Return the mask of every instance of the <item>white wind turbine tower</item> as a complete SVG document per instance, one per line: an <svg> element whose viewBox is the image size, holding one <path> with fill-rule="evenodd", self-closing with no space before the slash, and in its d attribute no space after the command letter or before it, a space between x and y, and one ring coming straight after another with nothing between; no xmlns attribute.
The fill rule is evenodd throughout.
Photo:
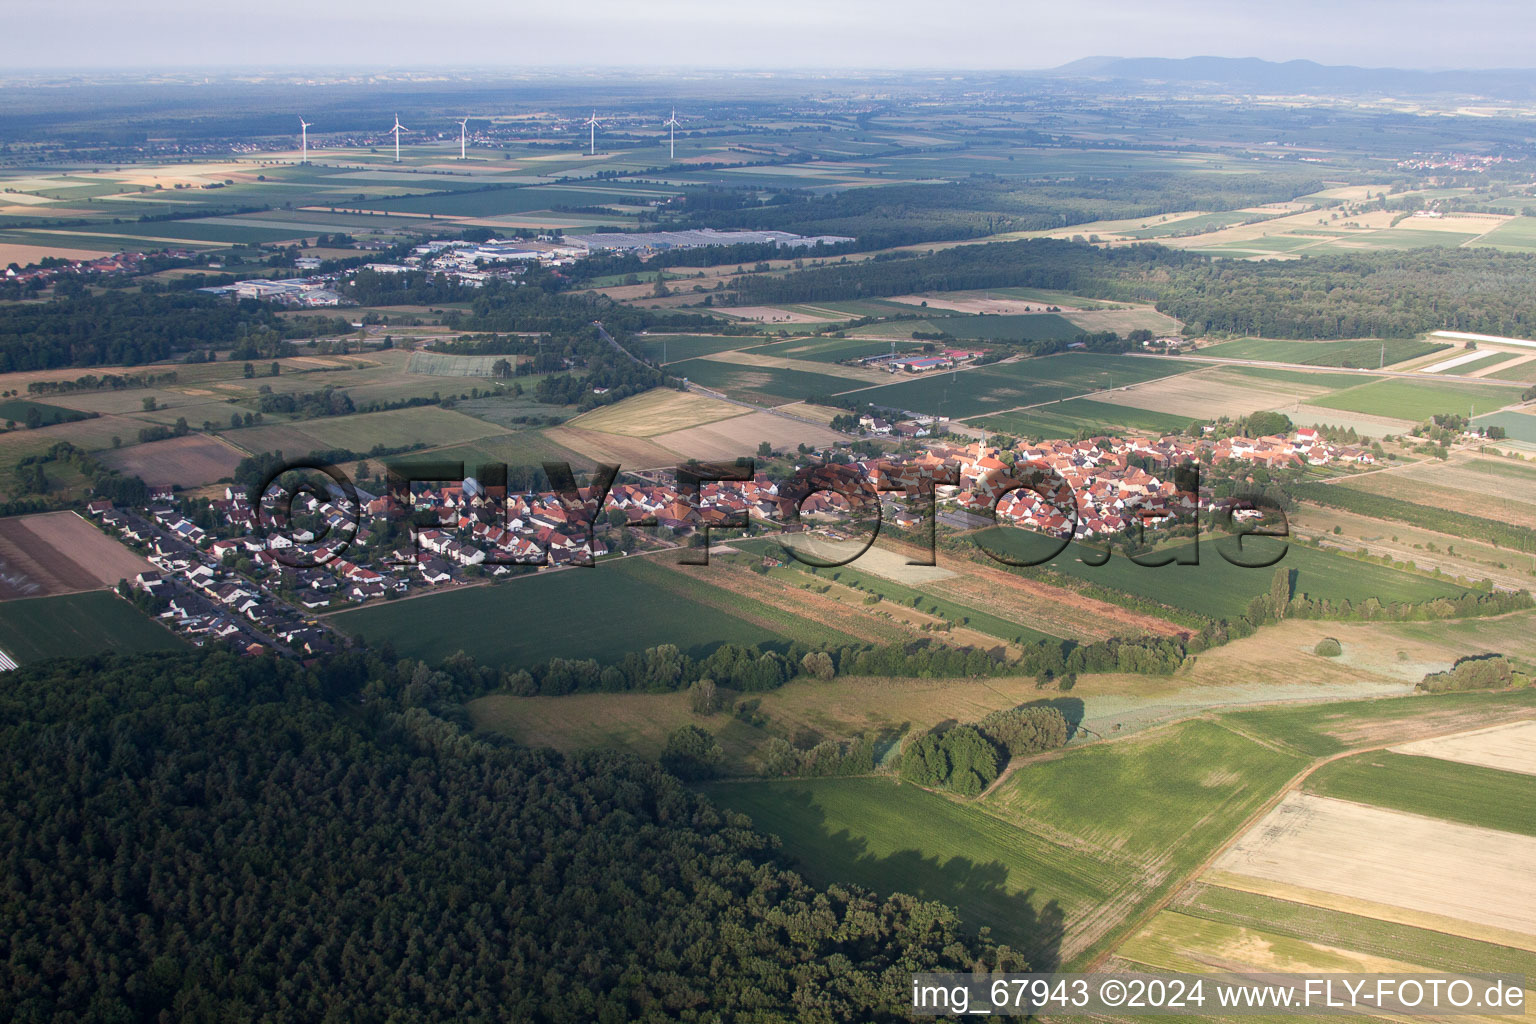
<svg viewBox="0 0 1536 1024"><path fill-rule="evenodd" d="M670 133L669 159L675 160L675 130L680 124L676 117L674 108L670 117L663 125L670 128Z"/></svg>
<svg viewBox="0 0 1536 1024"><path fill-rule="evenodd" d="M591 117L585 123L589 128L590 132L589 151L589 155L595 155L595 129L599 122L597 118L594 110Z"/></svg>
<svg viewBox="0 0 1536 1024"><path fill-rule="evenodd" d="M466 160L466 144L467 118L458 121L461 127L461 160Z"/></svg>
<svg viewBox="0 0 1536 1024"><path fill-rule="evenodd" d="M408 131L398 120L398 115L395 114L394 125L390 132L394 135L395 157L395 162L400 162L400 153L399 149L400 143L400 133Z"/></svg>
<svg viewBox="0 0 1536 1024"><path fill-rule="evenodd" d="M307 128L313 125L305 121L300 116L301 134L301 164L307 164Z"/></svg>

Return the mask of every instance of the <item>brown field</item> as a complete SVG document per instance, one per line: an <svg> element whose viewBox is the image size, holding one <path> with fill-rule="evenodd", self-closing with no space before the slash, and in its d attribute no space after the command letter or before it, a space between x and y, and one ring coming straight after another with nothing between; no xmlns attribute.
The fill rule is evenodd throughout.
<svg viewBox="0 0 1536 1024"><path fill-rule="evenodd" d="M1075 325L1089 332L1114 331L1123 335L1138 329L1150 330L1159 335L1177 335L1183 327L1178 321L1149 307L1137 307L1128 309L1073 312L1066 317Z"/></svg>
<svg viewBox="0 0 1536 1024"><path fill-rule="evenodd" d="M0 266L9 266L12 262L24 267L50 257L72 260L85 260L110 255L108 251L85 249L6 243L0 245ZM25 211L35 216L35 211ZM8 200L17 198L12 195Z"/></svg>
<svg viewBox="0 0 1536 1024"><path fill-rule="evenodd" d="M1447 822L1334 799L1290 793L1213 864L1220 871L1270 880L1536 936L1536 900L1515 898L1536 888L1536 838Z"/></svg>
<svg viewBox="0 0 1536 1024"><path fill-rule="evenodd" d="M569 421L569 427L634 437L650 437L743 415L748 411L739 406L695 393L679 391L669 388L656 388L613 404L599 407Z"/></svg>
<svg viewBox="0 0 1536 1024"><path fill-rule="evenodd" d="M1480 730L1418 741L1391 748L1394 752L1430 757L1536 776L1536 720L1503 724Z"/></svg>
<svg viewBox="0 0 1536 1024"><path fill-rule="evenodd" d="M1242 417L1261 410L1274 409L1326 393L1329 388L1277 381L1259 381L1217 367L1156 380L1093 395L1094 400L1170 414L1187 415L1197 410L1200 415Z"/></svg>
<svg viewBox="0 0 1536 1024"><path fill-rule="evenodd" d="M619 464L622 468L631 470L675 467L679 461L676 453L649 440L567 426L556 426L543 429L544 436L559 445L598 462Z"/></svg>
<svg viewBox="0 0 1536 1024"><path fill-rule="evenodd" d="M0 600L58 595L102 588L154 568L150 563L101 532L72 511L0 519Z"/></svg>
<svg viewBox="0 0 1536 1024"><path fill-rule="evenodd" d="M1536 501L1520 500L1509 495L1519 492L1519 481L1513 487L1472 471L1457 472L1457 467L1440 464L1409 467L1401 470L1365 474L1337 485L1411 502L1529 527L1536 527Z"/></svg>
<svg viewBox="0 0 1536 1024"><path fill-rule="evenodd" d="M777 407L777 411L783 414L816 421L824 425L829 424L836 416L844 414L844 410L802 402L797 402Z"/></svg>
<svg viewBox="0 0 1536 1024"><path fill-rule="evenodd" d="M151 484L171 484L181 487L202 486L231 476L244 454L216 437L200 434L191 435L133 446L102 454L101 462L129 476L137 476Z"/></svg>
<svg viewBox="0 0 1536 1024"><path fill-rule="evenodd" d="M1536 360L1536 353L1518 355L1513 359L1493 364L1471 372L1468 376L1475 378L1487 376L1516 368Z"/></svg>
<svg viewBox="0 0 1536 1024"><path fill-rule="evenodd" d="M793 450L803 443L815 447L828 446L847 438L827 428L767 412L754 412L706 424L656 435L651 440L687 458L718 460L754 455L760 443L766 440L776 451Z"/></svg>

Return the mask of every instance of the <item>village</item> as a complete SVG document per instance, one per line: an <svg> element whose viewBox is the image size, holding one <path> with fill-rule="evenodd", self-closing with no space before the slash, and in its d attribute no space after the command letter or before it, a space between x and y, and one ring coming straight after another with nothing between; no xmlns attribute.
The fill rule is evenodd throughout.
<svg viewBox="0 0 1536 1024"><path fill-rule="evenodd" d="M343 647L347 641L324 624L325 613L377 601L395 600L509 576L593 565L597 560L705 544L711 530L757 533L814 530L836 537L867 528L871 510L888 529L918 532L931 515L936 525L962 530L1003 523L1055 538L1084 540L1120 534L1140 524L1154 529L1231 506L1234 501L1180 488L1174 477L1181 466L1245 463L1266 467L1366 465L1375 457L1366 449L1330 444L1308 427L1283 437L1205 439L1116 437L1017 443L1008 448L946 435L886 456L854 460L830 451L786 481L756 471L749 480L705 480L690 491L670 472L621 477L604 496L582 487L577 493L509 493L473 479L408 483L409 496L330 486L295 494L288 524L285 492L270 489L257 509L236 485L209 503L198 526L170 486L152 486L146 507L122 508L101 499L85 510L102 529L142 553L157 568L128 581L156 615L194 643L223 642L252 654L267 652L306 657Z"/></svg>

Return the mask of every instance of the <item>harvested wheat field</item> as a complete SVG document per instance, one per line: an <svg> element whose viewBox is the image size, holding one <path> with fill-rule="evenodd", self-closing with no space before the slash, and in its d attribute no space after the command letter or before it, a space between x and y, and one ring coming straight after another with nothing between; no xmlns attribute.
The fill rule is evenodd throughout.
<svg viewBox="0 0 1536 1024"><path fill-rule="evenodd" d="M1536 838L1463 825L1339 800L1292 793L1216 861L1213 867L1224 871L1536 936Z"/></svg>
<svg viewBox="0 0 1536 1024"><path fill-rule="evenodd" d="M1418 741L1391 748L1392 752L1429 757L1536 776L1536 721L1521 721L1445 737Z"/></svg>
<svg viewBox="0 0 1536 1024"><path fill-rule="evenodd" d="M828 446L846 438L828 428L766 412L753 412L706 424L653 436L651 440L685 457L703 460L727 460L755 454L760 443L767 441L775 451L796 450L801 443L814 447Z"/></svg>
<svg viewBox="0 0 1536 1024"><path fill-rule="evenodd" d="M0 519L0 600L61 595L116 585L118 581L155 568L149 562L101 532L72 511Z"/></svg>
<svg viewBox="0 0 1536 1024"><path fill-rule="evenodd" d="M566 426L546 427L542 432L550 441L600 463L619 464L622 469L633 470L675 467L678 463L677 454L647 439Z"/></svg>
<svg viewBox="0 0 1536 1024"><path fill-rule="evenodd" d="M747 411L739 406L703 395L666 388L656 388L613 404L599 407L568 422L570 427L636 437L649 437L743 415Z"/></svg>
<svg viewBox="0 0 1536 1024"><path fill-rule="evenodd" d="M984 292L961 292L918 295L893 296L889 301L915 306L932 308L972 314L1020 314L1044 312L1045 302L1034 299L1023 299L1002 295L990 295ZM1076 307L1051 304L1063 312L1077 312Z"/></svg>

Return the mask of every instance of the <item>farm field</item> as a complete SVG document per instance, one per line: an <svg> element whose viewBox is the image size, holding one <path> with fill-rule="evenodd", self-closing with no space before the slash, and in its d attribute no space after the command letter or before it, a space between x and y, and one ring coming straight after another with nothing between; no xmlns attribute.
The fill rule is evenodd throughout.
<svg viewBox="0 0 1536 1024"><path fill-rule="evenodd" d="M746 349L748 353L802 360L814 363L831 363L888 354L893 350L890 343L841 338L810 338L777 342ZM898 352L914 350L915 343L898 343L894 346Z"/></svg>
<svg viewBox="0 0 1536 1024"><path fill-rule="evenodd" d="M1198 354L1211 357L1314 365L1322 367L1345 367L1375 369L1383 365L1387 367L1449 348L1448 344L1396 339L1387 340L1367 339L1332 341L1297 341L1249 338L1201 348Z"/></svg>
<svg viewBox="0 0 1536 1024"><path fill-rule="evenodd" d="M1121 356L1078 355L1057 355L996 364L969 370L935 373L857 392L860 400L883 406L961 418L1075 397L1099 389L1129 385L1173 374L1191 368L1163 361Z"/></svg>
<svg viewBox="0 0 1536 1024"><path fill-rule="evenodd" d="M1337 952L1354 952L1418 965L1421 969L1468 972L1483 971L1536 974L1536 954L1496 944L1406 925L1197 882L1188 886L1171 902L1169 910L1179 915L1238 926L1328 947ZM1167 936L1159 921L1155 927L1160 934ZM1125 946L1116 954L1126 957Z"/></svg>
<svg viewBox="0 0 1536 1024"><path fill-rule="evenodd" d="M751 412L712 422L656 435L651 439L686 459L725 460L754 455L762 442L768 442L775 451L792 451L802 444L819 448L846 441L847 437L826 427L767 412Z"/></svg>
<svg viewBox="0 0 1536 1024"><path fill-rule="evenodd" d="M1433 754L1433 744L1467 739L1468 733L1443 739L1419 741L1393 751L1371 751L1327 764L1308 778L1303 791L1319 796L1343 800L1504 832L1536 836L1536 755L1536 747L1525 750L1527 774L1443 759ZM1536 733L1536 723L1494 727L1503 730L1523 728ZM1421 756L1410 755L1403 750L1413 750Z"/></svg>
<svg viewBox="0 0 1536 1024"><path fill-rule="evenodd" d="M1310 399L1313 406L1416 421L1426 420L1433 414L1465 414L1480 406L1486 411L1519 402L1519 389L1440 381L1433 382L1394 378L1346 389L1326 396Z"/></svg>
<svg viewBox="0 0 1536 1024"><path fill-rule="evenodd" d="M1203 417L1214 418L1224 416L1240 418L1261 410L1272 409L1328 393L1327 386L1311 381L1260 381L1233 372L1247 367L1220 367L1197 370L1103 393L1096 399L1112 406L1125 407L1127 415L1135 415L1128 410L1144 410L1145 414L1175 416L1198 410ZM1171 370L1184 368L1171 360L1166 360Z"/></svg>
<svg viewBox="0 0 1536 1024"><path fill-rule="evenodd" d="M643 557L604 561L592 569L565 569L483 586L475 586L338 613L328 620L335 628L377 642L388 638L402 655L436 661L462 649L484 665L533 665L555 657L616 661L627 653L670 642L692 655L705 655L721 643L760 644L789 643L782 634L690 596L686 581L672 582L666 570L646 564Z"/></svg>
<svg viewBox="0 0 1536 1024"><path fill-rule="evenodd" d="M1144 567L1119 554L1100 567L1088 564L1082 559L1093 556L1090 548L1073 542L1066 551L1040 568L1102 588L1121 591L1154 603L1216 619L1230 619L1244 612L1252 598L1267 591L1277 568L1291 573L1292 593L1333 601L1361 602L1373 596L1384 603L1421 601L1457 596L1466 591L1457 585L1293 544L1275 568L1253 569L1232 565L1220 556L1209 541L1201 546L1198 565L1171 564L1157 568ZM990 527L972 537L992 550L1016 558L1040 557L1058 545L1017 527ZM1185 545L1163 550L1158 555L1191 556ZM1025 576L1038 575L1039 569L1025 569Z"/></svg>
<svg viewBox="0 0 1536 1024"><path fill-rule="evenodd" d="M50 596L115 586L118 581L155 568L145 559L100 531L72 511L0 518L0 600Z"/></svg>
<svg viewBox="0 0 1536 1024"><path fill-rule="evenodd" d="M136 445L103 453L99 458L102 463L128 476L138 476L151 485L170 484L185 488L200 486L231 477L243 454L218 438L202 434L190 434L185 436Z"/></svg>
<svg viewBox="0 0 1536 1024"><path fill-rule="evenodd" d="M731 398L766 405L776 405L794 401L804 401L820 395L830 395L861 387L859 380L811 371L768 366L739 365L701 357L672 363L669 373L706 387L723 392Z"/></svg>
<svg viewBox="0 0 1536 1024"><path fill-rule="evenodd" d="M1028 410L983 417L973 421L974 425L1008 435L1038 439L1072 437L1080 431L1099 433L1113 433L1123 429L1162 435L1185 430L1198 420L1193 418L1086 399L1070 399L1065 401L1037 407Z"/></svg>
<svg viewBox="0 0 1536 1024"><path fill-rule="evenodd" d="M0 421L18 424L26 424L30 415L36 413L39 426L68 422L84 418L84 414L76 410L43 403L17 399L0 401Z"/></svg>
<svg viewBox="0 0 1536 1024"><path fill-rule="evenodd" d="M902 892L955 906L968 929L990 926L998 939L1026 952L1032 965L1042 970L1063 962L1065 927L1089 915L1114 887L1115 867L1081 851L1067 848L971 805L963 805L914 787L875 777L777 782L725 783L708 786L704 792L717 804L750 816L757 829L779 835L796 869L818 885L854 883L883 893Z"/></svg>
<svg viewBox="0 0 1536 1024"><path fill-rule="evenodd" d="M1393 748L1395 754L1414 755L1505 772L1536 775L1536 721L1524 721L1438 738L1418 741ZM1536 808L1531 808L1530 822L1536 822ZM1527 781L1526 786L1536 787L1536 782Z"/></svg>
<svg viewBox="0 0 1536 1024"><path fill-rule="evenodd" d="M0 649L20 665L54 657L77 657L99 653L132 653L181 649L185 646L175 635L114 594L102 591L0 602Z"/></svg>
<svg viewBox="0 0 1536 1024"><path fill-rule="evenodd" d="M1060 314L1048 313L1030 313L1026 314L948 316L938 323L939 328L960 341L1005 341L1009 342L1071 340L1084 333L1084 329Z"/></svg>
<svg viewBox="0 0 1536 1024"><path fill-rule="evenodd" d="M247 452L280 451L291 457L317 450L342 448L365 453L378 446L397 448L420 444L430 447L454 444L505 433L505 429L456 411L433 406L303 420L290 424L245 428L226 432L223 437Z"/></svg>
<svg viewBox="0 0 1536 1024"><path fill-rule="evenodd" d="M1510 894L1531 891L1536 877L1536 838L1459 824L1323 797L1292 793L1212 864L1214 872L1309 889L1317 892L1462 922L1500 933L1523 935L1536 944L1536 902L1510 899ZM1463 871L1467 852L1477 851L1477 871Z"/></svg>
<svg viewBox="0 0 1536 1024"><path fill-rule="evenodd" d="M569 426L587 430L639 437L650 437L742 415L747 411L739 406L690 392L682 392L667 388L656 388L613 404L599 407L568 421Z"/></svg>
<svg viewBox="0 0 1536 1024"><path fill-rule="evenodd" d="M1456 463L1441 466L1411 466L1390 472L1370 473L1339 481L1331 486L1380 496L1410 505L1425 506L1514 525L1536 528L1536 495L1497 477L1461 470ZM1415 513L1413 508L1399 507L1393 511L1412 517ZM1359 509L1362 513L1379 514L1367 505L1362 504Z"/></svg>
<svg viewBox="0 0 1536 1024"><path fill-rule="evenodd" d="M675 363L718 352L747 348L762 343L761 337L750 335L725 336L672 334L646 334L633 336L626 343L626 347L642 358L660 363Z"/></svg>

